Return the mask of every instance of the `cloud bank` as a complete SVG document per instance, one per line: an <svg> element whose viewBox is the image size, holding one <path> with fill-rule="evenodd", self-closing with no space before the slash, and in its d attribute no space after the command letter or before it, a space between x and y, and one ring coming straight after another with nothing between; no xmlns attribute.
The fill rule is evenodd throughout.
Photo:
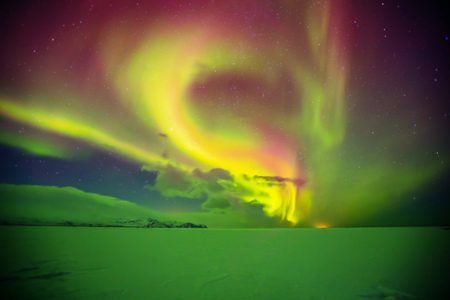
<svg viewBox="0 0 450 300"><path fill-rule="evenodd" d="M105 220L115 218L132 219L147 218L151 217L156 218L165 219L165 216L149 209L130 202L107 196L91 193L87 193L72 187L39 186L29 185L0 184L0 220L25 219L37 219L41 221L67 220L71 221L93 223L100 223Z"/></svg>

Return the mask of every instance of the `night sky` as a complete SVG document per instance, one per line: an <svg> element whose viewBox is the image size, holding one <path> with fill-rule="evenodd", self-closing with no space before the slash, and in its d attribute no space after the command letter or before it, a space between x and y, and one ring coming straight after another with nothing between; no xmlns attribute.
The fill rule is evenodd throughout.
<svg viewBox="0 0 450 300"><path fill-rule="evenodd" d="M450 50L449 9L428 1L252 1L64 1L16 1L0 9L0 191L13 185L16 192L31 184L51 194L49 187L71 187L84 192L132 202L163 213L223 220L246 220L248 226L414 226L447 225L450 213L450 101Z"/></svg>

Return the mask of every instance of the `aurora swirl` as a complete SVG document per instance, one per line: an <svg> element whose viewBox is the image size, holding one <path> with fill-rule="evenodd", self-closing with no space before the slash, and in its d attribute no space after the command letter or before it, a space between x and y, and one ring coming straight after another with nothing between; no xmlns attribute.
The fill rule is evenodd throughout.
<svg viewBox="0 0 450 300"><path fill-rule="evenodd" d="M68 145L80 143L88 144L101 151L114 151L120 156L141 166L143 171L157 171L156 185L147 187L166 197L198 198L206 194L205 208L213 210L260 204L267 215L295 224L328 220L319 214L337 195L347 208L354 206L357 198L373 195L380 185L388 186L388 192L373 197L378 209L358 213L363 218L382 209L389 197L426 181L436 172L436 167L409 166L405 169L384 168L382 163L374 163L372 170L393 175L408 173L393 187L374 179L369 171L364 177L350 175L351 185L339 181L340 173L354 163L340 158L349 131L347 95L352 33L348 24L345 5L339 1L301 4L288 1L271 5L260 1L220 2L195 1L191 3L170 1L163 4L129 4L116 0L109 6L100 2L90 5L80 4L72 8L74 22L58 20L36 39L51 41L48 51L38 50L34 58L29 59L32 72L37 69L39 76L22 80L20 89L12 89L0 95L0 110L5 130L1 140L5 144L28 150L36 155L42 154L69 160L74 158ZM43 136L17 134L17 128L22 126L49 133ZM57 36L62 25L69 27L60 42ZM31 30L26 37L30 46L34 43Z"/></svg>

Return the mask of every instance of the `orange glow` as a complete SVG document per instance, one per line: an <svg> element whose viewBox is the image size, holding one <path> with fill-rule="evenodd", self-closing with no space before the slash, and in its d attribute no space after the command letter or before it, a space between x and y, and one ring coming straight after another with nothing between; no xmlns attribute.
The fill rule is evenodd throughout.
<svg viewBox="0 0 450 300"><path fill-rule="evenodd" d="M329 228L329 226L325 224L317 224L316 223L315 228L326 229L324 228Z"/></svg>

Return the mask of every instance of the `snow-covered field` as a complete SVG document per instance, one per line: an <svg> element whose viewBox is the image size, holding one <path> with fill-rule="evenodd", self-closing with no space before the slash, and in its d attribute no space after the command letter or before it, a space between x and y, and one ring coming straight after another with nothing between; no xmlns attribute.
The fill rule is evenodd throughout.
<svg viewBox="0 0 450 300"><path fill-rule="evenodd" d="M1 292L9 299L261 299L313 299L317 300L386 299L416 299L450 299L449 275L450 231L439 228L346 228L324 229L164 229L13 226L0 226L1 264L0 272Z"/></svg>

